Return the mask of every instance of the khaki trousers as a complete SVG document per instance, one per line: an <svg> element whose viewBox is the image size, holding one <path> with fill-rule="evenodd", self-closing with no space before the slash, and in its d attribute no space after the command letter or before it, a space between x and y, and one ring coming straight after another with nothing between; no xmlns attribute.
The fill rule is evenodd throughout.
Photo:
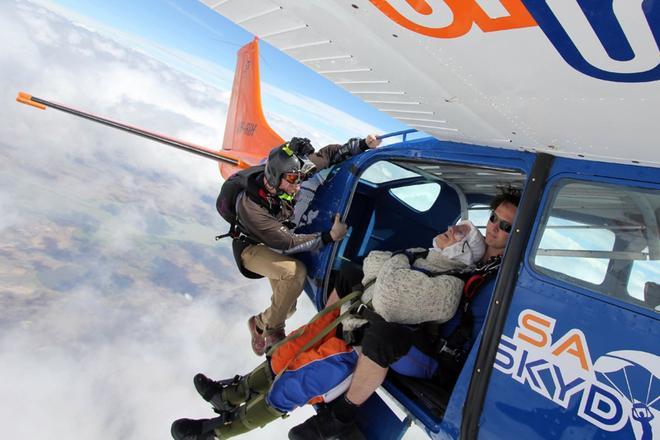
<svg viewBox="0 0 660 440"><path fill-rule="evenodd" d="M273 292L270 307L257 316L257 325L267 334L279 329L283 329L286 318L292 315L295 311L296 301L302 292L306 275L306 268L303 263L294 258L277 253L263 244L246 246L241 255L241 259L244 267L253 272L268 278Z"/></svg>

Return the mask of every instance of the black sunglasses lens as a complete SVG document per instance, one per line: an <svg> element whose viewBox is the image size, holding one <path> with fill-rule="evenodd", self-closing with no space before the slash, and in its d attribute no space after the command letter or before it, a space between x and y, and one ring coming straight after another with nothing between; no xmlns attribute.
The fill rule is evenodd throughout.
<svg viewBox="0 0 660 440"><path fill-rule="evenodd" d="M511 224L503 220L499 219L499 218L493 211L490 216L489 220L491 223L495 223L498 219L499 220L498 227L502 230L507 233L510 233L512 226Z"/></svg>

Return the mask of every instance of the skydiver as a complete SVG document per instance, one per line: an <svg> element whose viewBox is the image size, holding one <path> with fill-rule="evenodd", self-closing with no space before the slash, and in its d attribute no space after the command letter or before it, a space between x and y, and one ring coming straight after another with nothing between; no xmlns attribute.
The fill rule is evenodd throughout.
<svg viewBox="0 0 660 440"><path fill-rule="evenodd" d="M195 375L194 384L201 397L210 403L219 416L213 419L179 419L173 423L171 431L175 440L195 440L226 439L246 433L257 427L261 427L314 399L313 402L324 401L320 396L330 400L345 390L358 358L356 352L334 333L317 336L325 329L334 329L332 323L338 321L339 309L331 313L320 315L295 336L290 336L285 343L278 345L260 365L247 375L221 381L214 381L201 374ZM455 276L455 271L468 270L481 258L485 251L484 239L473 224L465 220L433 239L433 248L410 264L408 255L373 250L364 262L365 278L361 280L371 287L364 289L363 299L367 296L373 297L374 309L385 317L408 323L418 323L428 320L446 321L454 315L461 296L463 282Z"/></svg>
<svg viewBox="0 0 660 440"><path fill-rule="evenodd" d="M272 290L271 305L264 311L249 318L248 325L251 336L251 348L259 357L270 347L285 337L285 320L294 313L297 299L303 290L306 273L304 264L290 255L317 249L329 243L341 240L347 232L347 226L336 214L331 230L309 234L294 233L292 222L296 195L299 191L302 180L310 174L338 163L369 149L375 148L382 142L376 135L370 134L364 139L352 138L345 145L332 144L315 151L308 139L294 138L288 143L273 149L268 156L264 171L249 178L246 190L239 195L236 205L236 213L241 234L237 262L246 270L269 279Z"/></svg>

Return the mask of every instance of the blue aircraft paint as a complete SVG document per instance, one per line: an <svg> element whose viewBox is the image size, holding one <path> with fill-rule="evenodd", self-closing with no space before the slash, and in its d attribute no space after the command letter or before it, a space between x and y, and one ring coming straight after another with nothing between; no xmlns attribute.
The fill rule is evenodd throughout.
<svg viewBox="0 0 660 440"><path fill-rule="evenodd" d="M600 79L617 82L648 82L660 79L660 63L645 71L625 73L609 71L591 64L580 51L546 1L528 0L522 0L529 11L549 40L566 62L579 71L587 75ZM613 6L613 0L609 0L609 8L604 8L603 1L595 0L579 0L579 4L583 11L591 27L587 32L594 31L602 44L605 51L614 61L629 61L634 58L635 52L614 13ZM644 26L648 25L657 45L660 26L660 2L652 0L647 0L641 6L647 21L639 25Z"/></svg>
<svg viewBox="0 0 660 440"><path fill-rule="evenodd" d="M605 373L593 370L596 360L609 359L629 366L628 382L635 391L649 384L648 369L643 365L644 353L655 354L660 336L657 314L650 310L570 284L536 271L529 260L542 216L540 210L521 268L480 422L480 438L501 438L512 433L523 438L551 438L565 436L596 438L622 438L651 439L653 426L648 403L626 400L612 383L623 377L621 372ZM363 154L335 169L313 203L322 211L314 228L329 227L332 213L345 209L360 172L379 160L394 159L418 159L515 169L529 174L535 154L445 142L429 138L393 145ZM540 206L549 204L553 185L566 178L658 190L660 186L657 169L557 157ZM573 376L561 359L567 354L531 350L515 338L518 319L524 313L535 313L553 320L552 336L554 344L566 337L582 341L587 348L592 375ZM476 357L476 350L471 350L442 418L434 416L391 383L386 382L383 387L405 407L408 412L426 427L428 435L435 439L459 438L463 406ZM370 424L368 439L401 436L406 424L396 424L380 404L373 404L361 415L371 420L390 420L387 432L377 425ZM327 249L305 259L312 277L322 281L333 254ZM322 290L318 287L306 290L319 307L323 306ZM653 403L653 393L660 391L660 383L651 378L651 406L657 412L660 399Z"/></svg>

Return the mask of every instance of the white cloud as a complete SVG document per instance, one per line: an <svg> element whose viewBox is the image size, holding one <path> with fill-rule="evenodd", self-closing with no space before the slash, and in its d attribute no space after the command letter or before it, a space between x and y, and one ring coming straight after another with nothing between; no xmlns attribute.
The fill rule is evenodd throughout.
<svg viewBox="0 0 660 440"><path fill-rule="evenodd" d="M72 30L68 33L67 38L67 43L71 45L75 45L80 44L83 40L83 38L81 34L75 30Z"/></svg>
<svg viewBox="0 0 660 440"><path fill-rule="evenodd" d="M310 120L316 126L310 126L309 123L295 122L291 120L273 120L273 126L286 138L297 136L302 132L308 134L311 140L316 141L315 144L321 146L330 143L343 142L351 137L364 136L370 133L383 134L384 130L367 123L345 112L316 99L306 96L289 92L275 86L265 84L263 88L265 94L272 96L283 105L289 107L292 112L296 111L301 115L305 115L304 121ZM335 139L338 132L346 138ZM332 132L327 129L318 129L322 127L332 127Z"/></svg>
<svg viewBox="0 0 660 440"><path fill-rule="evenodd" d="M212 206L220 181L216 163L51 110L41 111L14 103L15 92L22 90L207 146L220 145L229 93L192 78L48 10L24 1L0 2L0 38L13 43L0 49L0 97L4 107L0 127L0 154L3 170L0 229L5 254L0 290L0 377L0 405L3 409L3 436L9 438L168 439L170 422L179 417L212 417L209 406L195 394L191 377L200 370L217 379L247 372L261 361L250 352L246 319L269 305L270 291L267 281L245 281L235 270L226 243L214 244L212 237L226 228ZM283 103L317 115L329 115L353 135L373 131L371 127L317 101L269 88ZM301 135L314 139L319 146L334 140L331 135L279 114L272 114L273 125L286 136ZM289 428L312 415L309 406L242 439L284 438ZM302 324L315 310L304 297L288 328ZM183 276L178 286L168 286L158 262ZM196 59L198 69L217 72L218 66ZM191 59L184 54L175 54L181 62Z"/></svg>
<svg viewBox="0 0 660 440"><path fill-rule="evenodd" d="M208 417L213 415L206 403L196 395L191 377L200 370L215 378L230 377L237 373L246 373L260 361L255 355L238 356L249 344L243 316L231 315L219 321L218 312L223 306L223 292L190 301L183 298L142 292L140 296L132 294L115 296L96 291L80 290L61 296L40 309L39 315L3 332L0 342L0 373L5 379L0 384L4 419L17 422L4 424L3 431L6 438L155 439L168 438L170 422L180 417ZM290 426L309 416L311 409L306 409L285 422L274 423L267 431L272 438L283 438ZM268 297L267 287L263 284L253 293L239 292L262 305ZM258 430L243 438L262 439L265 432ZM40 423L28 423L25 419L36 412ZM241 315L248 313L249 309L241 308ZM299 314L311 312L308 308Z"/></svg>
<svg viewBox="0 0 660 440"><path fill-rule="evenodd" d="M0 232L3 232L5 229L15 225L19 220L19 214L14 207L13 200L8 194L0 193L0 211L2 214L0 217Z"/></svg>

